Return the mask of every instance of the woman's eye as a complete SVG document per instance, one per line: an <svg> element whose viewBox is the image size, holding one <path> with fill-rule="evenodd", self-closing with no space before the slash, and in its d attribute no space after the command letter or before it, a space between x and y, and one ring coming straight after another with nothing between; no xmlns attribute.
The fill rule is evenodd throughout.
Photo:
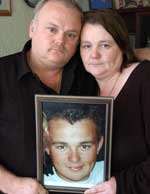
<svg viewBox="0 0 150 194"><path fill-rule="evenodd" d="M86 49L90 48L92 46L88 44L83 44L83 46L81 43L81 48Z"/></svg>
<svg viewBox="0 0 150 194"><path fill-rule="evenodd" d="M108 44L103 44L101 45L100 46L100 47L105 48L110 48L110 45Z"/></svg>

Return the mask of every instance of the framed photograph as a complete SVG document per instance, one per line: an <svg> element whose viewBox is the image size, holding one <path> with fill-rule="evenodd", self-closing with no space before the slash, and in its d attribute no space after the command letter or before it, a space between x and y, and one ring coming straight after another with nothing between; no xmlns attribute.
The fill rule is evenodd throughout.
<svg viewBox="0 0 150 194"><path fill-rule="evenodd" d="M57 192L64 192L83 193L86 189L91 187L110 178L111 160L111 148L112 128L113 106L113 98L109 97L88 97L66 96L44 95L36 95L35 98L36 122L37 158L37 178L40 183L50 191Z"/></svg>
<svg viewBox="0 0 150 194"><path fill-rule="evenodd" d="M89 0L90 9L93 9L91 10L96 9L101 9L112 8L112 0Z"/></svg>
<svg viewBox="0 0 150 194"><path fill-rule="evenodd" d="M0 0L0 16L10 16L11 14L11 0Z"/></svg>

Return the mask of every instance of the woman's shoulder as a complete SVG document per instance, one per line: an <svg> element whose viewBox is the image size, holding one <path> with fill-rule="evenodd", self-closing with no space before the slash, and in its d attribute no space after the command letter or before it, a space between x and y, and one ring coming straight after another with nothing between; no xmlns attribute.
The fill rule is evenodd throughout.
<svg viewBox="0 0 150 194"><path fill-rule="evenodd" d="M138 65L139 67L139 68L143 69L147 68L145 69L150 69L150 61L148 60L142 60L144 61L140 61Z"/></svg>
<svg viewBox="0 0 150 194"><path fill-rule="evenodd" d="M142 76L142 75L146 76L147 75L149 79L150 75L150 61L149 60L145 60L140 62L139 63L136 69L137 69L136 72Z"/></svg>
<svg viewBox="0 0 150 194"><path fill-rule="evenodd" d="M137 82L138 79L138 81L143 80L149 80L150 82L150 61L146 60L144 61L138 62L130 64L127 68L123 69L122 74L122 80L125 80L122 82L126 83L128 81L126 80L131 80Z"/></svg>
<svg viewBox="0 0 150 194"><path fill-rule="evenodd" d="M150 71L150 61L148 60L143 60L145 61L141 61L136 63L130 64L126 69L125 67L124 73L131 74L132 72L137 73L149 73Z"/></svg>
<svg viewBox="0 0 150 194"><path fill-rule="evenodd" d="M129 64L128 67L124 68L122 72L123 77L124 77L128 78L133 71L139 66L139 62L137 62L135 63Z"/></svg>

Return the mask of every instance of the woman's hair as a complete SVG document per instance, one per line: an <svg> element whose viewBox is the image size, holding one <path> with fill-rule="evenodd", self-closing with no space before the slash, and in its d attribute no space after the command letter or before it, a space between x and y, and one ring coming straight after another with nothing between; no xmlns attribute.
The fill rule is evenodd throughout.
<svg viewBox="0 0 150 194"><path fill-rule="evenodd" d="M104 28L113 38L123 53L123 61L121 66L121 70L126 67L131 63L136 62L138 61L130 44L129 39L128 31L123 19L121 17L115 10L106 9L104 10L97 10L86 12L84 16L84 24L87 24L102 25Z"/></svg>
<svg viewBox="0 0 150 194"><path fill-rule="evenodd" d="M75 9L80 13L81 17L81 21L83 21L83 13L81 8L77 2L75 1L77 0L40 0L37 4L34 10L34 18L35 18L37 17L39 12L43 7L46 3L51 2L58 2L63 4L67 7L70 8Z"/></svg>

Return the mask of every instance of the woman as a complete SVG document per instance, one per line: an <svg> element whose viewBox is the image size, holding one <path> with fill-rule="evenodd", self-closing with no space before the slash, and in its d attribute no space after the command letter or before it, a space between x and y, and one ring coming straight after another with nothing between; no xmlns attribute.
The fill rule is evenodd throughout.
<svg viewBox="0 0 150 194"><path fill-rule="evenodd" d="M126 27L122 19L115 11L109 10L103 10L99 11L88 12L85 16L85 21L82 29L80 50L82 59L86 70L94 76L97 82L98 86L97 94L101 96L114 96L114 109L112 153L112 175L111 179L84 192L87 194L134 194L146 194L150 193L150 115L150 62L148 61L139 62L135 56L133 51L130 47L128 33Z"/></svg>

